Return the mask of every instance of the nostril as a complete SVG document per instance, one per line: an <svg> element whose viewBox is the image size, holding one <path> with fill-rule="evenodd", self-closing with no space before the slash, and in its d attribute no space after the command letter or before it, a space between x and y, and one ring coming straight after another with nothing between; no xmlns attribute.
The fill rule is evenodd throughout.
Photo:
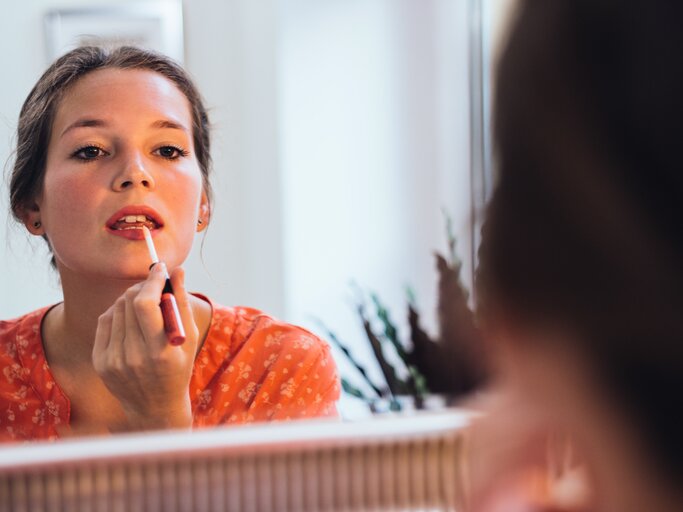
<svg viewBox="0 0 683 512"><path fill-rule="evenodd" d="M116 176L113 186L119 190L125 190L131 188L143 187L146 189L153 189L155 185L153 178L149 175L143 167L140 166L136 167L128 167L122 171L120 175Z"/></svg>

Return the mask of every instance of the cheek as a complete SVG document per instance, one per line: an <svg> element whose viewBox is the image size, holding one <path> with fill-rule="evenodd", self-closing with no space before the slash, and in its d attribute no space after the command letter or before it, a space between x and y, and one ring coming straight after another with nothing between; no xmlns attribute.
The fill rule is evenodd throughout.
<svg viewBox="0 0 683 512"><path fill-rule="evenodd" d="M41 207L43 212L45 232L52 248L53 253L59 264L72 268L79 268L86 247L84 233L88 233L97 228L97 217L94 213L96 203L98 199L92 187L84 186L83 180L55 180L50 184L47 179L44 195L46 199Z"/></svg>
<svg viewBox="0 0 683 512"><path fill-rule="evenodd" d="M184 219L189 223L196 221L199 212L199 208L203 186L201 175L198 168L181 173L174 177L173 181L166 184L170 201L170 204L176 205L175 211L182 215Z"/></svg>
<svg viewBox="0 0 683 512"><path fill-rule="evenodd" d="M168 264L173 265L181 264L189 254L195 239L199 209L203 187L201 176L198 171L179 174L166 180L162 184L157 182L157 193L164 201L168 207L166 220L169 238L160 243L167 245L156 248L164 252ZM170 257L175 253L175 258Z"/></svg>
<svg viewBox="0 0 683 512"><path fill-rule="evenodd" d="M176 205L173 209L173 220L176 224L176 230L178 233L178 242L187 241L188 246L192 244L196 230L201 190L191 185L189 185L185 191L174 196L170 204Z"/></svg>
<svg viewBox="0 0 683 512"><path fill-rule="evenodd" d="M90 182L75 174L64 176L57 172L51 173L47 172L43 193L44 201L40 206L44 213L47 228L68 225L72 225L75 221L82 222L93 218L93 205L98 202L98 196L97 189Z"/></svg>

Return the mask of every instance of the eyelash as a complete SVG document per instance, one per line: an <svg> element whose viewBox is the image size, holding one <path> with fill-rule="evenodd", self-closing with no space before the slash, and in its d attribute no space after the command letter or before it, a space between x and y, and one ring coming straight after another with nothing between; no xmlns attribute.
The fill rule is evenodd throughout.
<svg viewBox="0 0 683 512"><path fill-rule="evenodd" d="M83 146L76 150L72 155L72 157L85 163L91 161L96 160L109 153L101 147L93 144L89 144L84 146ZM96 149L101 153L97 156L92 158L88 158L84 156L80 156L80 154L89 149Z"/></svg>
<svg viewBox="0 0 683 512"><path fill-rule="evenodd" d="M155 150L155 153L160 150L165 148L169 148L175 151L175 156L170 157L159 154L160 157L170 160L175 160L181 157L185 157L189 155L189 152L182 148L178 146L172 145L164 145Z"/></svg>
<svg viewBox="0 0 683 512"><path fill-rule="evenodd" d="M88 144L77 149L72 155L72 157L85 163L96 160L104 156L110 155L109 153L101 147L93 144ZM181 157L185 157L189 155L189 152L179 146L171 145L164 145L154 150L154 154L156 154L162 158L169 160L175 160ZM100 152L97 156L90 158L81 155L84 151L94 149ZM174 152L173 156L165 156L159 153L162 149L166 149L169 148Z"/></svg>

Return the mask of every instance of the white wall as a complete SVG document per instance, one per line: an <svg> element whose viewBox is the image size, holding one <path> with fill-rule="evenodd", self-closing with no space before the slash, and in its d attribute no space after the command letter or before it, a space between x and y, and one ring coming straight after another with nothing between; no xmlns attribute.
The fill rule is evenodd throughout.
<svg viewBox="0 0 683 512"><path fill-rule="evenodd" d="M406 285L413 286L428 327L434 328L437 278L432 251L446 248L444 208L452 215L462 257L469 255L469 128L467 28L466 2L415 0L281 0L282 26L279 64L280 78L280 133L284 212L285 299L289 316L298 323L315 328L311 315L321 319L353 347L355 355L372 360L370 349L351 305L354 295L348 283L353 280L365 289L375 291L386 301L396 322L406 330ZM369 363L373 375L378 375L377 367ZM470 276L469 259L463 272Z"/></svg>

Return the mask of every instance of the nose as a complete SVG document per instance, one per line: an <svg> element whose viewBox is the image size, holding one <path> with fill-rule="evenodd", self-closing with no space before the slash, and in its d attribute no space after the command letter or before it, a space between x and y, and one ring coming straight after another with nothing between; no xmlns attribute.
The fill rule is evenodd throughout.
<svg viewBox="0 0 683 512"><path fill-rule="evenodd" d="M114 178L112 184L112 188L117 191L123 191L127 189L135 188L140 186L152 190L155 185L154 179L144 164L143 160L140 155L132 155L126 159L121 168Z"/></svg>

